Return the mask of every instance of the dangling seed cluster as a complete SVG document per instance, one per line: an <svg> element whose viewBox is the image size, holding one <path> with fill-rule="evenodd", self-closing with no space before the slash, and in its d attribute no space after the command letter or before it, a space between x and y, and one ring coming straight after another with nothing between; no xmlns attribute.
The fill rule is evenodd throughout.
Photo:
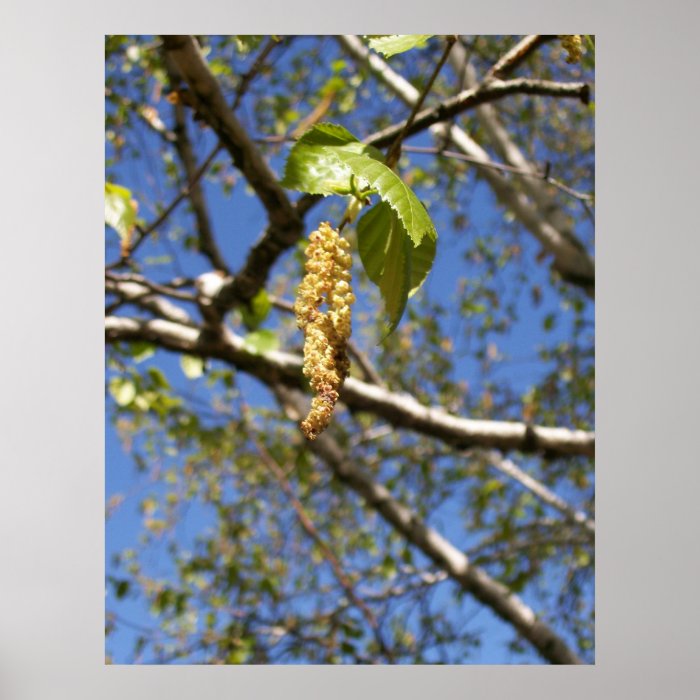
<svg viewBox="0 0 700 700"><path fill-rule="evenodd" d="M351 331L351 306L355 300L350 284L351 276L350 270L352 259L348 251L350 245L327 221L310 234L307 250L306 274L298 289L294 308L298 326L305 333L303 374L309 378L311 386L315 393L309 414L301 424L301 429L308 440L314 440L328 425L342 385L349 372L349 361L346 350ZM324 302L328 308L324 313L319 309Z"/></svg>
<svg viewBox="0 0 700 700"><path fill-rule="evenodd" d="M582 39L581 35L560 35L562 48L567 52L566 62L571 64L579 62L582 54Z"/></svg>

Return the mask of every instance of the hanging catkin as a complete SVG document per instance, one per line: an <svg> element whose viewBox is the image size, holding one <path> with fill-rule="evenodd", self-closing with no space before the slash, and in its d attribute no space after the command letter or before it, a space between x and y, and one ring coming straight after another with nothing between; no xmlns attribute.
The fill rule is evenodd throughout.
<svg viewBox="0 0 700 700"><path fill-rule="evenodd" d="M347 356L347 343L351 333L351 305L355 300L350 284L351 276L350 270L352 259L348 251L350 245L327 221L310 234L307 250L306 273L298 289L294 308L298 326L305 334L303 374L308 377L314 394L309 414L301 424L301 430L309 440L314 440L328 425L342 385L349 372L349 360ZM321 311L323 303L327 305L327 310Z"/></svg>
<svg viewBox="0 0 700 700"><path fill-rule="evenodd" d="M560 35L562 49L563 48L567 53L566 63L577 63L580 61L582 53L582 35Z"/></svg>

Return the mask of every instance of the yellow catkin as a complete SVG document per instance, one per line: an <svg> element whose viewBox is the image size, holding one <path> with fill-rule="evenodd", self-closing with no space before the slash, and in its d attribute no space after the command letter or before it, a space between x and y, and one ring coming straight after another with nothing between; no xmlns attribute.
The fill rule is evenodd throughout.
<svg viewBox="0 0 700 700"><path fill-rule="evenodd" d="M567 52L566 62L571 64L580 62L582 51L582 35L560 35L562 48Z"/></svg>
<svg viewBox="0 0 700 700"><path fill-rule="evenodd" d="M301 424L301 429L308 440L314 440L328 425L342 385L349 372L349 360L347 356L347 343L351 333L351 306L355 300L351 287L351 256L348 251L350 245L327 221L320 224L318 229L310 234L307 249L306 273L298 289L294 309L298 326L305 334L303 374L309 378L314 394L309 414ZM323 304L328 308L324 311L320 311Z"/></svg>

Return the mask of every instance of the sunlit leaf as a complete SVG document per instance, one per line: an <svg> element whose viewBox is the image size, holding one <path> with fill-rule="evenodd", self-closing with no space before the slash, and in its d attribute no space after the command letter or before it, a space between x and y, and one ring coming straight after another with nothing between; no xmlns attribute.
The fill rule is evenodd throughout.
<svg viewBox="0 0 700 700"><path fill-rule="evenodd" d="M240 307L241 317L246 328L251 331L255 330L266 318L271 308L271 303L268 295L263 287L250 301L249 306L243 305Z"/></svg>
<svg viewBox="0 0 700 700"><path fill-rule="evenodd" d="M190 379L195 379L203 375L204 369L204 360L200 357L182 354L180 358L180 362L181 368L186 377Z"/></svg>
<svg viewBox="0 0 700 700"><path fill-rule="evenodd" d="M355 176L363 179L371 189L375 189L382 200L388 204L397 214L414 245L418 246L425 236L436 239L437 233L426 209L410 188L402 181L400 177L384 164L372 159L365 155L357 155L340 152L336 156L347 165Z"/></svg>
<svg viewBox="0 0 700 700"><path fill-rule="evenodd" d="M148 375L153 383L155 388L165 389L169 389L170 385L167 379L164 374L159 368L155 367L149 367L147 371Z"/></svg>
<svg viewBox="0 0 700 700"><path fill-rule="evenodd" d="M246 349L251 353L259 354L279 349L279 340L277 336L272 330L265 329L248 333L244 338Z"/></svg>
<svg viewBox="0 0 700 700"><path fill-rule="evenodd" d="M123 407L128 405L135 399L137 391L135 383L132 380L120 377L115 377L110 382L109 387L109 391L117 404Z"/></svg>
<svg viewBox="0 0 700 700"><path fill-rule="evenodd" d="M410 50L414 48L420 48L424 47L427 41L432 35L417 35L375 35L370 37L368 41L371 48L387 57Z"/></svg>
<svg viewBox="0 0 700 700"><path fill-rule="evenodd" d="M342 126L328 123L323 123L314 126L303 135L292 148L286 162L282 186L312 194L330 195L349 190L352 169L337 158L337 153L342 150L348 154L366 154L371 158L384 158L380 151L362 143Z"/></svg>
<svg viewBox="0 0 700 700"><path fill-rule="evenodd" d="M137 208L135 200L133 200L131 191L124 187L111 183L105 183L105 223L117 231L121 239L127 240L131 234L136 221Z"/></svg>

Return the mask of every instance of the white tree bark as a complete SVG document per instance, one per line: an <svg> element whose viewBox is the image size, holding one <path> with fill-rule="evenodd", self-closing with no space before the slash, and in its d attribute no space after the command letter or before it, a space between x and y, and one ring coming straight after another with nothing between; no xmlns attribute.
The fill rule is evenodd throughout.
<svg viewBox="0 0 700 700"><path fill-rule="evenodd" d="M383 418L396 427L409 429L435 438L453 446L463 449L474 446L528 452L543 451L553 455L576 455L593 456L596 438L592 432L555 427L531 426L521 422L474 420L451 415L439 407L423 406L409 394L398 394L353 378L347 378L341 392L341 400L352 410L365 410ZM108 341L127 340L149 340L168 350L222 359L270 384L281 382L292 385L300 385L303 361L300 356L278 351L255 354L247 348L244 339L224 327L218 335L171 321L160 319L145 320L112 316L106 319L106 337Z"/></svg>
<svg viewBox="0 0 700 700"><path fill-rule="evenodd" d="M490 168L482 168L482 174L493 190L498 199L537 239L548 253L553 255L555 268L566 278L585 288L589 296L593 294L595 273L594 264L579 242L572 238L571 234L557 228L524 193L515 189L502 174ZM350 35L338 36L341 46L359 62L366 63L378 78L408 105L414 105L419 97L420 92L394 70L377 54L370 51L357 36ZM443 144L447 138L467 155L484 163L490 163L488 153L459 127L446 124L435 124L428 129Z"/></svg>
<svg viewBox="0 0 700 700"><path fill-rule="evenodd" d="M499 118L497 112L491 104L484 103L476 107L476 115L494 149L505 162L521 170L537 173L539 169L527 159L511 137ZM568 240L584 254L584 248L574 236L570 219L557 203L545 181L539 178L515 175L523 189L536 205L541 215ZM460 43L455 43L448 59L455 72L462 73L466 85L473 88L479 83L476 69L467 61L466 50ZM517 53L519 46L531 42L531 37L527 37L512 49Z"/></svg>
<svg viewBox="0 0 700 700"><path fill-rule="evenodd" d="M515 628L546 660L556 664L582 664L581 660L557 634L545 623L538 619L534 611L504 585L491 578L486 571L470 564L468 557L437 531L425 524L419 516L394 498L386 488L359 469L356 465L345 458L342 450L329 434L324 433L311 444L311 449L325 461L337 477L355 491L394 528L440 567L465 590ZM278 387L279 398L299 416L303 415L305 407L302 397L295 392Z"/></svg>

